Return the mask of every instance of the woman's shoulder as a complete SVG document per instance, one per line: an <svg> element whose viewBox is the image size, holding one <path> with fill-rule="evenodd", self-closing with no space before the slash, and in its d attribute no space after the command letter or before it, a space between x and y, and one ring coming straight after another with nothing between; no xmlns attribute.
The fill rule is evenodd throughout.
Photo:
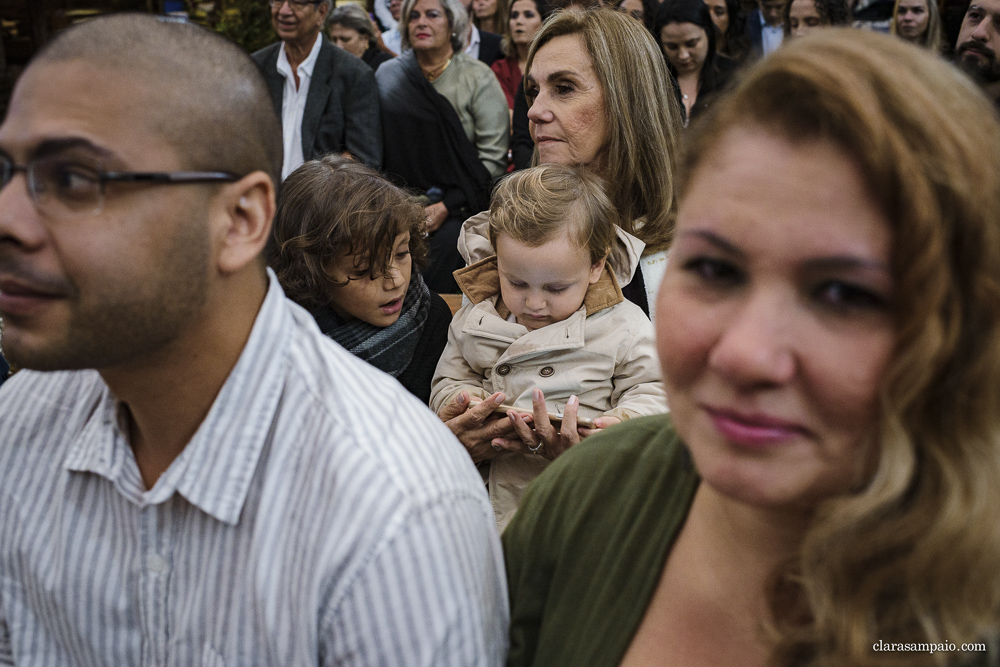
<svg viewBox="0 0 1000 667"><path fill-rule="evenodd" d="M371 47L366 50L362 56L362 60L367 64L375 71L377 71L381 65L393 59L395 57L383 51L382 51L375 47Z"/></svg>
<svg viewBox="0 0 1000 667"><path fill-rule="evenodd" d="M506 561L511 605L511 645L508 665L544 664L549 665L618 664L656 584L665 554L686 517L698 480L667 415L632 419L584 440L562 455L532 483L514 519L502 535Z"/></svg>
<svg viewBox="0 0 1000 667"><path fill-rule="evenodd" d="M547 532L561 526L566 529L581 522L593 522L592 530L600 530L597 526L606 523L613 525L632 508L646 505L658 496L670 496L679 491L684 495L686 487L696 485L696 476L689 458L673 427L669 415L657 415L629 420L585 439L556 460L531 486L510 529L514 535L532 525L545 525Z"/></svg>
<svg viewBox="0 0 1000 667"><path fill-rule="evenodd" d="M489 80L496 81L496 77L490 66L477 59L463 52L454 54L450 68L454 67L456 71L464 78L473 79L479 81L484 81Z"/></svg>

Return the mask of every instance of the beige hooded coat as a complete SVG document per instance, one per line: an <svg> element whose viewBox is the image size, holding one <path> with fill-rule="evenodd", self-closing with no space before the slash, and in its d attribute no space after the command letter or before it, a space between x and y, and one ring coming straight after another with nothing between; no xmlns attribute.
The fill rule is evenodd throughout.
<svg viewBox="0 0 1000 667"><path fill-rule="evenodd" d="M506 402L530 413L532 406L531 392L536 386L544 392L548 411L562 414L569 396L579 396L579 416L590 419L605 415L624 419L667 412L666 400L655 350L653 326L641 309L623 298L617 281L607 267L598 282L588 287L583 306L567 319L532 331L507 319L509 312L499 296L499 278L494 255L455 273L458 284L470 302L457 311L449 330L449 341L436 368L429 407L438 412L462 390L482 399L500 390L507 396ZM526 487L549 463L543 456L506 452L491 460L488 483L491 501L499 529L503 530L514 514Z"/></svg>

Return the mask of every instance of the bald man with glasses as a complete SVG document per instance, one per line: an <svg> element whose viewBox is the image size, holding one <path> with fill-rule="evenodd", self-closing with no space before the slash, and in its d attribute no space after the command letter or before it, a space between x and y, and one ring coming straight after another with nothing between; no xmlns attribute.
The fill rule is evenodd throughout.
<svg viewBox="0 0 1000 667"><path fill-rule="evenodd" d="M391 378L352 356L321 333L310 314L286 298L261 255L269 236L282 160L280 124L258 68L238 47L201 27L160 21L148 15L121 14L91 20L60 33L21 75L0 128L0 338L4 355L21 370L0 387L0 665L116 666L271 665L500 666L507 650L508 606L501 551L488 498L469 456L439 419Z"/></svg>
<svg viewBox="0 0 1000 667"><path fill-rule="evenodd" d="M359 59L334 46L321 33L332 7L332 0L270 0L272 26L281 40L253 54L267 81L269 92L281 119L284 155L282 180L304 162L332 153L348 156L374 168L382 167L382 140L378 93L373 71Z"/></svg>

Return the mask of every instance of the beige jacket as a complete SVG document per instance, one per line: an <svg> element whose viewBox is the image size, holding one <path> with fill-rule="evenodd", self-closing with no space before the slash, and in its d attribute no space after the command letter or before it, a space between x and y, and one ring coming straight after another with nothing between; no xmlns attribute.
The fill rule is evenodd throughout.
<svg viewBox="0 0 1000 667"><path fill-rule="evenodd" d="M532 406L531 393L536 386L544 392L548 411L562 414L569 396L576 395L580 400L579 415L591 419L604 415L622 419L667 412L666 400L655 350L653 326L641 309L623 298L614 275L606 269L597 283L589 287L582 308L566 320L532 331L507 319L509 312L500 297L495 255L456 272L458 284L470 302L457 311L449 330L449 341L436 368L429 404L437 413L462 390L482 399L499 390L507 396L506 402L530 412ZM492 459L489 475L489 490L498 526L501 532L512 517L529 482L541 472L549 461L537 455L506 453Z"/></svg>

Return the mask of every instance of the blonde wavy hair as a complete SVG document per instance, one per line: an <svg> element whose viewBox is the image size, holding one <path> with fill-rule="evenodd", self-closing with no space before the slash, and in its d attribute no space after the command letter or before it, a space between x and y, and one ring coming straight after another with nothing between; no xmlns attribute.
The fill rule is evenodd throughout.
<svg viewBox="0 0 1000 667"><path fill-rule="evenodd" d="M937 0L924 0L928 14L928 23L925 31L921 37L915 42L937 53L941 52L944 40L943 36L940 12ZM890 30L890 34L898 35L897 20L900 0L895 0L892 15Z"/></svg>
<svg viewBox="0 0 1000 667"><path fill-rule="evenodd" d="M685 160L685 175L693 174L703 157L734 128L758 129L796 142L827 141L844 149L854 160L892 228L893 308L898 340L879 394L878 461L872 477L858 493L825 502L816 515L797 558L776 576L772 595L774 664L803 666L940 665L971 656L957 651L881 653L872 650L877 641L955 644L996 639L1000 609L1000 222L1000 123L989 101L971 81L930 52L891 37L847 29L829 29L792 42L752 68L727 98L720 99L696 130Z"/></svg>
<svg viewBox="0 0 1000 667"><path fill-rule="evenodd" d="M491 245L496 249L498 235L505 234L517 241L532 247L540 246L564 229L570 226L570 236L580 247L588 250L593 264L607 257L616 238L616 227L619 217L600 177L581 168L550 164L515 172L501 181L494 191L489 211L489 234Z"/></svg>
<svg viewBox="0 0 1000 667"><path fill-rule="evenodd" d="M605 103L607 171L600 175L608 182L611 197L621 216L623 229L644 241L649 252L665 249L671 242L677 207L675 189L681 120L679 106L670 86L670 76L658 46L643 25L621 12L608 8L597 8L584 11L558 11L549 18L538 32L529 50L525 73L526 93L533 60L538 51L555 37L581 34L601 87ZM537 148L533 164L538 164Z"/></svg>

